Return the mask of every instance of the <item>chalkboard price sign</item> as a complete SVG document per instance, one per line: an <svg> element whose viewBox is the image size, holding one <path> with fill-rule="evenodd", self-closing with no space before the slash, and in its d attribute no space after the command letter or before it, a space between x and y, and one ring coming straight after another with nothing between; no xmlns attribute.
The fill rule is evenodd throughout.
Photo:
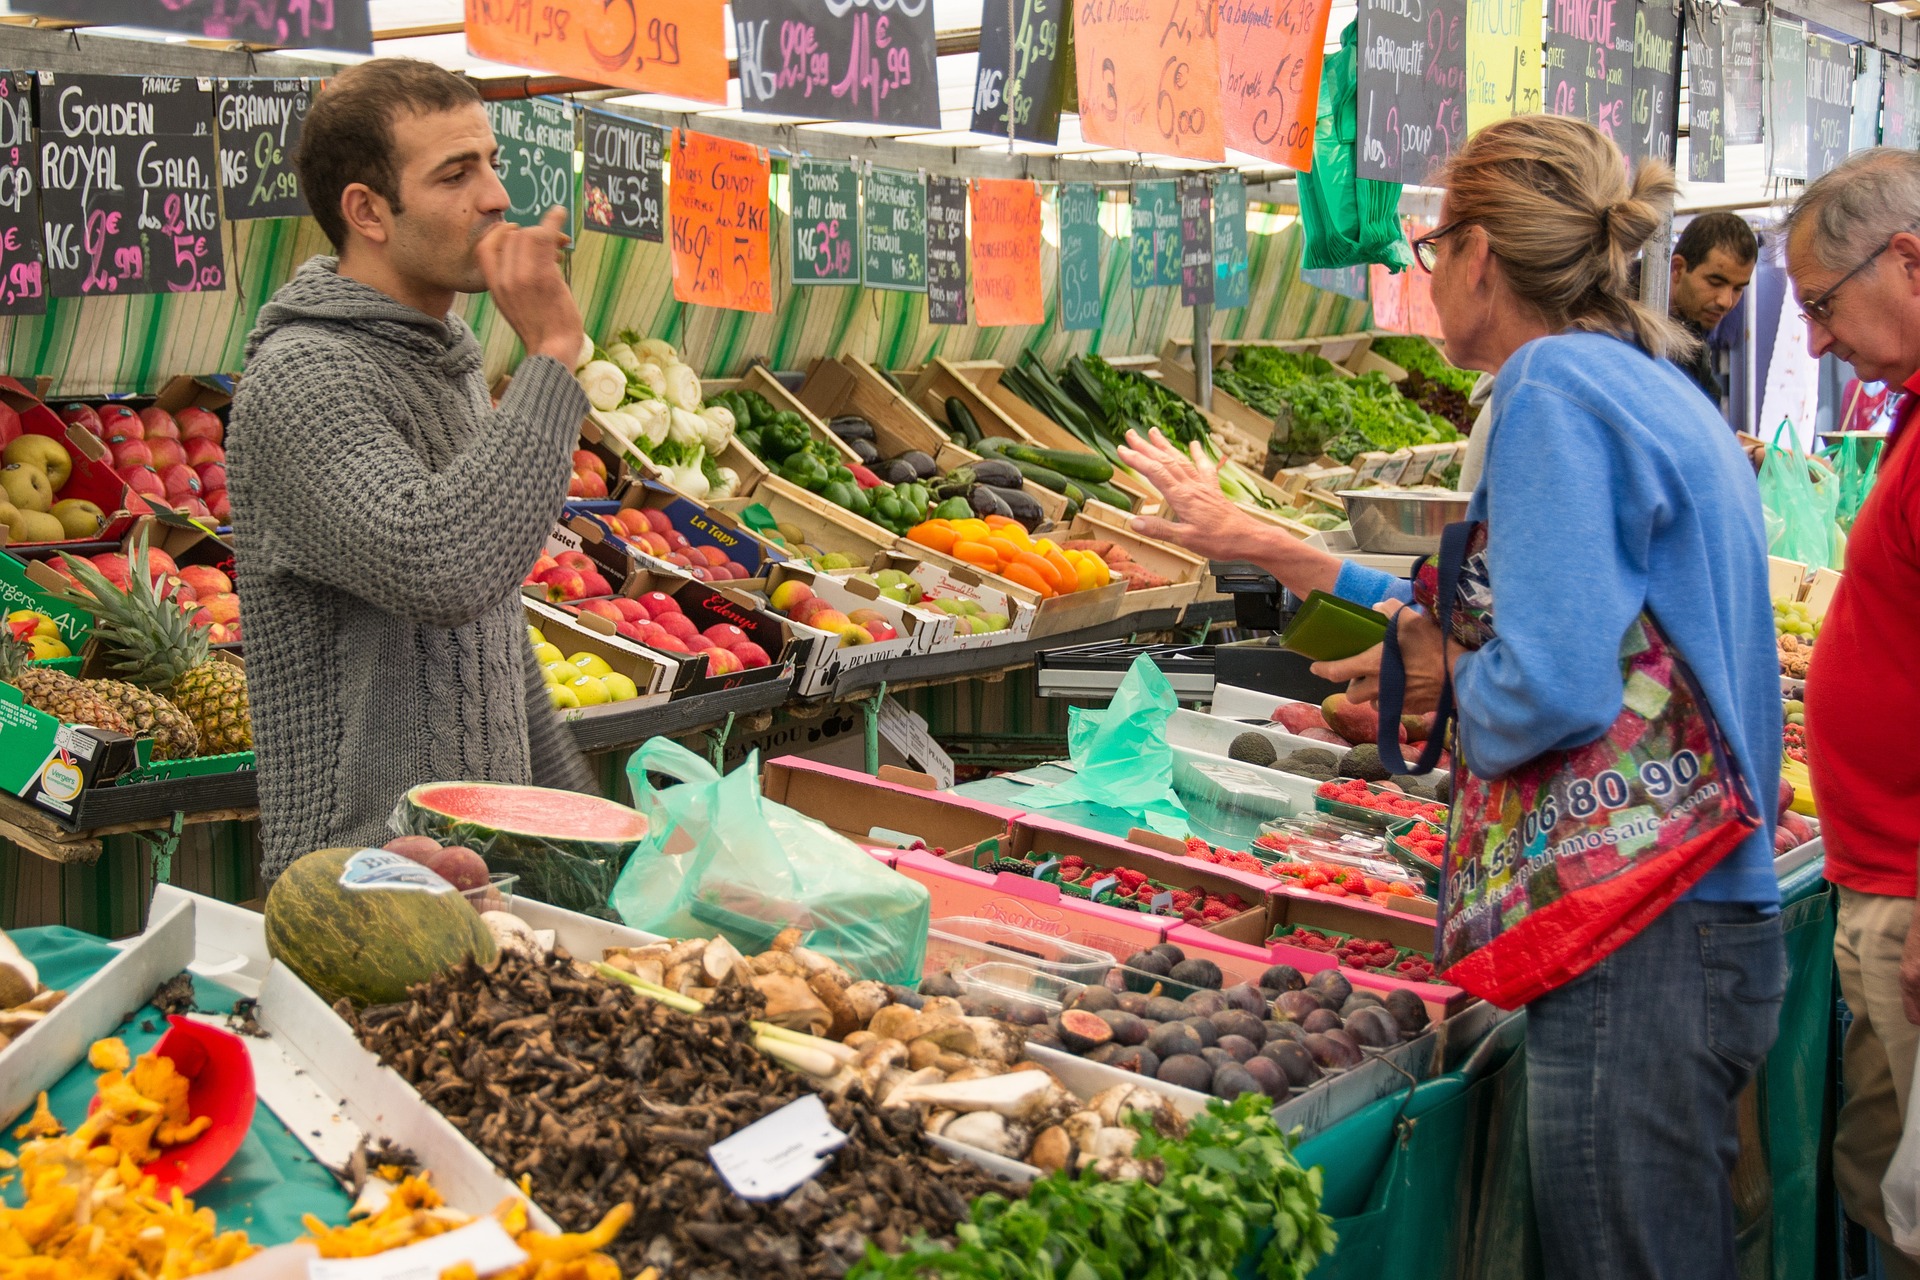
<svg viewBox="0 0 1920 1280"><path fill-rule="evenodd" d="M1686 36L1689 71L1690 114L1688 178L1693 182L1724 182L1726 133L1723 98L1724 27L1720 20L1718 5L1694 4L1689 7Z"/></svg>
<svg viewBox="0 0 1920 1280"><path fill-rule="evenodd" d="M665 135L661 128L604 112L588 110L581 112L584 129L584 228L655 243L663 241L664 199L662 163Z"/></svg>
<svg viewBox="0 0 1920 1280"><path fill-rule="evenodd" d="M1213 253L1213 226L1209 180L1205 174L1182 175L1178 182L1180 223L1181 281L1183 305L1192 306L1213 303L1215 296Z"/></svg>
<svg viewBox="0 0 1920 1280"><path fill-rule="evenodd" d="M860 204L858 174L852 162L796 159L790 168L791 200L792 282L797 286L860 284L861 266L855 260L855 247L859 242Z"/></svg>
<svg viewBox="0 0 1920 1280"><path fill-rule="evenodd" d="M1212 250L1215 268L1215 306L1222 309L1244 308L1249 303L1249 272L1247 226L1247 205L1244 181L1238 173L1229 173L1215 177L1212 190L1213 212L1213 239Z"/></svg>
<svg viewBox="0 0 1920 1280"><path fill-rule="evenodd" d="M1057 141L1066 84L1066 64L1061 56L1065 48L1066 0L1015 0L1013 10L1017 24L1011 46L1011 79L1009 75L1008 5L1002 0L983 0L978 61L971 130L1006 137L1011 108L1016 138L1052 144Z"/></svg>
<svg viewBox="0 0 1920 1280"><path fill-rule="evenodd" d="M1181 219L1179 197L1174 180L1135 181L1132 186L1132 227L1130 241L1130 282L1135 289L1181 284Z"/></svg>
<svg viewBox="0 0 1920 1280"><path fill-rule="evenodd" d="M932 0L896 0L883 9L847 0L734 0L742 105L747 109L794 116L874 123L938 127L937 52Z"/></svg>
<svg viewBox="0 0 1920 1280"><path fill-rule="evenodd" d="M1631 98L1631 142L1626 154L1674 161L1677 146L1680 20L1671 0L1644 0L1634 6L1633 63Z"/></svg>
<svg viewBox="0 0 1920 1280"><path fill-rule="evenodd" d="M1727 145L1748 145L1761 142L1763 133L1764 76L1763 71L1766 48L1764 16L1760 10L1717 5L1717 15L1721 22L1723 48L1722 95Z"/></svg>
<svg viewBox="0 0 1920 1280"><path fill-rule="evenodd" d="M1773 177L1807 178L1809 147L1808 124L1810 112L1807 78L1807 35L1801 25L1772 20L1768 33L1771 49L1766 136L1768 143L1768 172Z"/></svg>
<svg viewBox="0 0 1920 1280"><path fill-rule="evenodd" d="M1880 49L1861 45L1857 50L1858 62L1853 94L1850 150L1868 149L1878 144L1880 135L1880 107L1883 97L1883 85L1887 59Z"/></svg>
<svg viewBox="0 0 1920 1280"><path fill-rule="evenodd" d="M1855 68L1851 46L1810 33L1807 39L1806 69L1807 95L1808 179L1815 179L1826 173L1847 154L1851 141L1851 118Z"/></svg>
<svg viewBox="0 0 1920 1280"><path fill-rule="evenodd" d="M964 179L933 176L928 178L927 276L928 322L937 325L965 325L968 321L967 294L967 185Z"/></svg>
<svg viewBox="0 0 1920 1280"><path fill-rule="evenodd" d="M1634 0L1551 0L1551 20L1546 53L1547 90L1546 107L1551 114L1586 120L1631 154L1629 106L1634 49Z"/></svg>
<svg viewBox="0 0 1920 1280"><path fill-rule="evenodd" d="M292 159L312 97L312 83L306 80L222 79L217 83L216 114L219 130L219 163L224 212L229 221L306 216L309 210L300 190Z"/></svg>
<svg viewBox="0 0 1920 1280"><path fill-rule="evenodd" d="M37 95L42 213L49 294L64 297L221 290L225 287L211 80L40 72Z"/></svg>
<svg viewBox="0 0 1920 1280"><path fill-rule="evenodd" d="M1920 147L1920 72L1900 62L1889 60L1885 69L1883 88L1883 105L1882 140L1884 145L1909 149Z"/></svg>
<svg viewBox="0 0 1920 1280"><path fill-rule="evenodd" d="M43 16L70 19L98 25L126 25L178 32L218 42L286 48L318 48L372 54L372 31L367 0L105 0L32 0L13 9Z"/></svg>
<svg viewBox="0 0 1920 1280"><path fill-rule="evenodd" d="M878 167L868 169L864 190L863 229L863 280L870 289L924 293L926 286L927 212L924 180L921 173Z"/></svg>
<svg viewBox="0 0 1920 1280"><path fill-rule="evenodd" d="M1361 0L1359 10L1358 137L1357 172L1364 179L1420 184L1466 140L1466 0Z"/></svg>
<svg viewBox="0 0 1920 1280"><path fill-rule="evenodd" d="M486 103L489 120L500 149L500 175L509 195L508 221L518 225L535 225L557 204L569 210L569 226L573 207L575 133L574 110L570 103L552 98L534 98L518 101L499 101Z"/></svg>
<svg viewBox="0 0 1920 1280"><path fill-rule="evenodd" d="M32 125L32 79L27 72L0 72L0 315L42 314L45 310L45 274L41 251L40 204L36 187Z"/></svg>
<svg viewBox="0 0 1920 1280"><path fill-rule="evenodd" d="M1100 199L1096 188L1091 183L1065 183L1058 186L1059 254L1059 310L1062 329L1072 331L1098 328L1101 315L1100 228L1099 221Z"/></svg>

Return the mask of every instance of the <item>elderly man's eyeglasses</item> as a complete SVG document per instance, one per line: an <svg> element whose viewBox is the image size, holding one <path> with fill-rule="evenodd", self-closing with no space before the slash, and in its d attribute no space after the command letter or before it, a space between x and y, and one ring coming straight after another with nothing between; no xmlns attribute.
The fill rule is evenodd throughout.
<svg viewBox="0 0 1920 1280"><path fill-rule="evenodd" d="M1919 223L1892 234L1877 248L1863 259L1831 286L1815 298L1801 303L1799 308L1803 316L1811 322L1825 326L1830 323L1833 312L1834 301L1841 288L1874 265L1881 256L1890 249L1897 236L1920 229Z"/></svg>
<svg viewBox="0 0 1920 1280"><path fill-rule="evenodd" d="M1439 244L1444 238L1467 225L1466 221L1455 221L1411 242L1410 247L1415 259L1426 272L1430 273L1435 269Z"/></svg>

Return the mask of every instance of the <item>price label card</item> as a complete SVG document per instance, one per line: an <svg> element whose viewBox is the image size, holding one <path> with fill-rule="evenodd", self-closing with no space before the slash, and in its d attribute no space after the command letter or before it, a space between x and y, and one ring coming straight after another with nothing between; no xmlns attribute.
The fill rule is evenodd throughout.
<svg viewBox="0 0 1920 1280"><path fill-rule="evenodd" d="M1852 46L1820 36L1809 34L1806 43L1808 179L1816 179L1832 169L1848 152L1851 142L1851 120L1855 70Z"/></svg>
<svg viewBox="0 0 1920 1280"><path fill-rule="evenodd" d="M1040 272L1041 200L1038 184L1025 180L975 179L970 185L974 290L977 326L1038 325L1044 317Z"/></svg>
<svg viewBox="0 0 1920 1280"><path fill-rule="evenodd" d="M932 176L928 178L928 273L927 290L929 323L939 325L965 325L968 321L967 290L967 207L966 184L963 179Z"/></svg>
<svg viewBox="0 0 1920 1280"><path fill-rule="evenodd" d="M1351 299L1364 301L1368 296L1368 268L1364 264L1339 268L1321 269L1302 269L1300 279L1313 287L1337 294Z"/></svg>
<svg viewBox="0 0 1920 1280"><path fill-rule="evenodd" d="M1099 225L1100 198L1097 189L1090 183L1063 183L1057 187L1057 212L1059 227L1059 312L1061 328L1072 331L1098 328L1102 312L1100 256L1102 234Z"/></svg>
<svg viewBox="0 0 1920 1280"><path fill-rule="evenodd" d="M1691 2L1687 16L1686 37L1689 74L1690 115L1688 179L1697 182L1725 182L1726 125L1722 93L1723 78L1724 32L1718 5Z"/></svg>
<svg viewBox="0 0 1920 1280"><path fill-rule="evenodd" d="M1216 175L1213 182L1213 253L1215 282L1215 307L1223 309L1244 308L1250 300L1246 194L1244 181L1238 172Z"/></svg>
<svg viewBox="0 0 1920 1280"><path fill-rule="evenodd" d="M33 88L29 72L0 72L0 315L37 315L46 312L45 271L42 257L40 203L37 190L32 112Z"/></svg>
<svg viewBox="0 0 1920 1280"><path fill-rule="evenodd" d="M211 81L171 77L143 77L40 72L37 87L43 240L51 296L66 297L221 290L225 287Z"/></svg>
<svg viewBox="0 0 1920 1280"><path fill-rule="evenodd" d="M887 291L924 292L926 288L927 213L924 177L920 173L875 166L867 171L864 186L862 229L863 254L862 273L866 287Z"/></svg>
<svg viewBox="0 0 1920 1280"><path fill-rule="evenodd" d="M574 109L570 103L549 97L486 103L486 107L499 149L500 176L509 196L508 222L525 226L536 225L555 204L568 209L571 228L573 211L575 135Z"/></svg>
<svg viewBox="0 0 1920 1280"><path fill-rule="evenodd" d="M1215 296L1215 286L1212 241L1213 228L1209 180L1205 174L1182 175L1178 182L1179 193L1182 303L1188 306L1213 303Z"/></svg>
<svg viewBox="0 0 1920 1280"><path fill-rule="evenodd" d="M1807 35L1802 25L1775 20L1770 25L1771 64L1768 85L1768 115L1764 132L1768 147L1768 175L1801 179L1808 177L1809 136L1808 129L1809 114L1807 72Z"/></svg>
<svg viewBox="0 0 1920 1280"><path fill-rule="evenodd" d="M772 312L769 216L770 165L757 146L680 129L674 135L669 205L672 233L674 295L680 302L762 313Z"/></svg>
<svg viewBox="0 0 1920 1280"><path fill-rule="evenodd" d="M1008 110L1012 111L1016 138L1050 144L1056 142L1068 75L1064 58L1067 0L1015 0L1013 11L1016 25L1010 42L1008 34L1009 7L1004 0L982 0L979 50L971 130L1004 138L1008 133Z"/></svg>
<svg viewBox="0 0 1920 1280"><path fill-rule="evenodd" d="M1920 146L1920 71L1899 62L1889 62L1884 75L1882 141L1884 145L1912 149Z"/></svg>
<svg viewBox="0 0 1920 1280"><path fill-rule="evenodd" d="M661 242L664 228L664 190L662 160L666 132L660 128L627 118L589 109L581 112L584 129L584 228L646 241Z"/></svg>
<svg viewBox="0 0 1920 1280"><path fill-rule="evenodd" d="M299 188L293 157L312 98L311 80L221 79L216 88L220 176L224 212L229 221L306 216L309 210Z"/></svg>
<svg viewBox="0 0 1920 1280"><path fill-rule="evenodd" d="M1635 5L1630 140L1625 150L1629 157L1652 157L1672 163L1677 153L1678 95L1680 60L1680 17L1671 0L1649 0Z"/></svg>
<svg viewBox="0 0 1920 1280"><path fill-rule="evenodd" d="M1215 11L1220 59L1220 91L1225 145L1302 171L1310 168L1330 0L1221 0Z"/></svg>
<svg viewBox="0 0 1920 1280"><path fill-rule="evenodd" d="M726 102L729 74L725 43L724 5L718 0L516 0L464 0L466 46L475 55L512 66L536 68L596 82L714 103Z"/></svg>
<svg viewBox="0 0 1920 1280"><path fill-rule="evenodd" d="M1745 145L1761 142L1763 131L1764 77L1763 70L1767 47L1761 10L1729 6L1716 6L1723 44L1722 91L1726 138L1728 145Z"/></svg>
<svg viewBox="0 0 1920 1280"><path fill-rule="evenodd" d="M1466 140L1466 0L1360 0L1358 12L1360 57L1357 76L1358 148L1356 166L1359 177L1408 184L1428 182L1437 169Z"/></svg>
<svg viewBox="0 0 1920 1280"><path fill-rule="evenodd" d="M826 285L858 285L861 281L860 264L855 261L855 246L859 243L860 201L858 173L851 161L796 159L791 163L791 276L795 286Z"/></svg>
<svg viewBox="0 0 1920 1280"><path fill-rule="evenodd" d="M1467 101L1466 122L1469 135L1490 123L1516 115L1537 113L1542 109L1543 77L1541 62L1542 0L1468 0L1466 40Z"/></svg>
<svg viewBox="0 0 1920 1280"><path fill-rule="evenodd" d="M1207 160L1224 159L1219 46L1211 0L1077 0L1073 36L1081 132L1088 141L1116 148Z"/></svg>
<svg viewBox="0 0 1920 1280"><path fill-rule="evenodd" d="M848 1135L834 1125L818 1095L808 1094L710 1146L710 1160L732 1190L743 1199L766 1200L786 1196L827 1167L832 1153L848 1142Z"/></svg>
<svg viewBox="0 0 1920 1280"><path fill-rule="evenodd" d="M901 125L940 126L933 0L894 0L883 8L841 0L733 0L743 108L791 116Z"/></svg>
<svg viewBox="0 0 1920 1280"><path fill-rule="evenodd" d="M1132 227L1129 247L1131 284L1135 289L1180 284L1180 209L1177 185L1173 180L1135 181L1132 185Z"/></svg>
<svg viewBox="0 0 1920 1280"><path fill-rule="evenodd" d="M1630 152L1628 112L1633 54L1633 17L1637 0L1553 0L1546 58L1548 112L1588 121L1625 150Z"/></svg>
<svg viewBox="0 0 1920 1280"><path fill-rule="evenodd" d="M32 0L30 11L37 15L77 20L94 25L127 25L183 33L212 41L283 48L317 48L372 54L372 31L367 0L246 0L237 4L231 0Z"/></svg>

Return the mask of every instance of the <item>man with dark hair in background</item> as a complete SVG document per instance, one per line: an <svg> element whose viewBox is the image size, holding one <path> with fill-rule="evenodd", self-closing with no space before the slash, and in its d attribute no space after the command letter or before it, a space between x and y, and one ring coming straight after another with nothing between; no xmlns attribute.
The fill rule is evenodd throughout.
<svg viewBox="0 0 1920 1280"><path fill-rule="evenodd" d="M555 716L528 642L517 586L540 550L564 497L576 435L589 403L571 375L590 348L558 259L567 242L562 209L530 229L505 224L508 198L497 172L499 150L479 95L469 82L423 61L378 59L342 70L315 98L294 160L306 200L339 256L312 258L260 311L232 415L228 466L248 648L266 877L274 878L295 858L322 847L382 844L388 815L403 792L422 781L477 780L587 788L585 765ZM497 409L490 404L478 342L452 310L457 294L487 291L528 352Z"/></svg>
<svg viewBox="0 0 1920 1280"><path fill-rule="evenodd" d="M1727 392L1714 368L1711 352L1706 337L1739 302L1753 275L1760 247L1756 234L1744 220L1730 212L1712 212L1693 219L1682 232L1674 248L1671 265L1669 306L1671 317L1684 323L1700 343L1691 361L1681 367L1719 409Z"/></svg>

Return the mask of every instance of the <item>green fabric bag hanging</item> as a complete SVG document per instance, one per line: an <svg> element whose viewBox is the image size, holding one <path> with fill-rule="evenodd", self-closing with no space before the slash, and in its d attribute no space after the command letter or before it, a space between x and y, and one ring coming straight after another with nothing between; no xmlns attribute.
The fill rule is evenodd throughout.
<svg viewBox="0 0 1920 1280"><path fill-rule="evenodd" d="M891 869L848 839L809 817L761 796L757 751L730 774L721 776L705 760L673 742L655 738L633 753L626 770L636 805L649 819L650 834L625 866L610 901L626 925L672 938L724 936L748 955L765 951L782 929L800 928L803 946L826 955L859 977L916 986L921 977L932 910L927 888ZM649 773L676 779L679 785L656 789Z"/></svg>
<svg viewBox="0 0 1920 1280"><path fill-rule="evenodd" d="M1381 263L1399 272L1412 264L1412 256L1398 217L1402 185L1357 177L1357 19L1343 31L1339 51L1324 60L1311 170L1297 175L1304 243L1302 266L1311 270Z"/></svg>
<svg viewBox="0 0 1920 1280"><path fill-rule="evenodd" d="M1097 712L1074 708L1070 716L1069 755L1077 770L1069 780L1050 788L1039 788L1025 801L1030 809L1039 810L1084 803L1119 811L1139 825L1166 835L1186 837L1189 823L1186 807L1173 788L1173 757L1165 728L1178 704L1170 682L1145 654L1137 658L1106 709Z"/></svg>

